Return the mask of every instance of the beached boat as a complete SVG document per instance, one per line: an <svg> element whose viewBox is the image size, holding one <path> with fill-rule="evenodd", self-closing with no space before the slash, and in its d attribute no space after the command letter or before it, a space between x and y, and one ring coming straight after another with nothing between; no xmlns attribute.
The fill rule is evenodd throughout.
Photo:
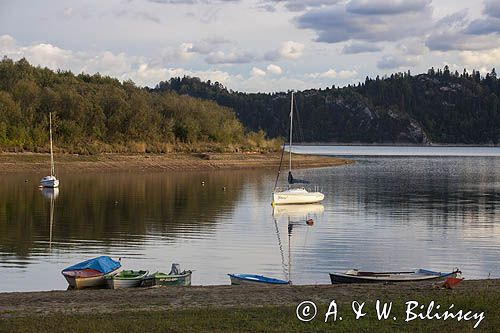
<svg viewBox="0 0 500 333"><path fill-rule="evenodd" d="M303 187L291 187L295 184L308 184L306 180L295 179L292 174L292 138L293 128L294 94L292 91L291 96L290 126L289 149L289 159L288 182L288 188L278 188L277 185L281 169L285 147L283 145L283 149L279 168L274 190L272 194L272 205L301 204L309 204L318 203L324 200L324 194L318 191L310 191Z"/></svg>
<svg viewBox="0 0 500 333"><path fill-rule="evenodd" d="M52 117L50 112L49 115L49 129L50 145L51 167L51 171L50 175L46 176L41 179L40 184L41 187L52 188L57 188L59 185L59 180L56 178L55 173L54 161L53 152L52 128Z"/></svg>
<svg viewBox="0 0 500 333"><path fill-rule="evenodd" d="M448 273L437 272L423 269L418 269L413 271L397 272L367 272L354 269L341 273L330 273L330 277L332 284L349 283L377 283L402 282L423 281L440 279L450 277L454 277L461 273L458 269Z"/></svg>
<svg viewBox="0 0 500 333"><path fill-rule="evenodd" d="M137 287L141 286L143 279L148 275L149 271L143 271L123 270L117 274L106 276L107 284L110 289L129 288Z"/></svg>
<svg viewBox="0 0 500 333"><path fill-rule="evenodd" d="M149 275L144 279L143 286L191 286L191 279L192 271L184 271L179 274L168 274L160 272L157 272Z"/></svg>
<svg viewBox="0 0 500 333"><path fill-rule="evenodd" d="M158 272L148 275L143 281L142 286L191 286L191 279L192 271L189 270L181 271L179 264L173 263L169 274Z"/></svg>
<svg viewBox="0 0 500 333"><path fill-rule="evenodd" d="M230 278L232 285L244 285L248 284L253 285L260 285L264 284L275 285L286 285L290 282L278 279L267 277L261 275L247 274L228 274Z"/></svg>
<svg viewBox="0 0 500 333"><path fill-rule="evenodd" d="M120 261L116 261L107 256L102 256L94 258L79 263L75 265L65 268L62 272L70 287L70 288L79 289L102 286L106 284L106 276L110 276L119 272L121 265Z"/></svg>

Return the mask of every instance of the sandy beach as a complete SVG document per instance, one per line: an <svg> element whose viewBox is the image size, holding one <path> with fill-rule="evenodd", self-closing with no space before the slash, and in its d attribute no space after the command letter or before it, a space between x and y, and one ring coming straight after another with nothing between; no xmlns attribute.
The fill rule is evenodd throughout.
<svg viewBox="0 0 500 333"><path fill-rule="evenodd" d="M91 290L0 293L0 331L24 331L28 332L63 331L87 332L97 330L102 331L205 332L213 331L226 332L329 332L333 330L344 332L360 331L381 332L403 331L408 332L436 330L441 331L472 331L481 313L483 318L474 331L491 332L500 324L500 314L498 310L500 279L464 281L452 290L440 288L433 282L390 284L271 286L228 286L157 287L114 290ZM404 320L408 302L413 300L424 306L420 312L425 314L430 304L439 305L448 310L451 305L455 312L462 310L477 314L476 319L460 320L445 320L424 318L408 322ZM297 305L305 300L313 301L318 307L318 320L303 323L296 316ZM376 300L393 303L391 315L398 319L380 320L375 317ZM341 320L324 322L325 315L333 299L336 303ZM356 319L351 307L354 301L365 304L366 317ZM434 309L432 313L444 312Z"/></svg>
<svg viewBox="0 0 500 333"><path fill-rule="evenodd" d="M132 307L136 310L151 310L158 311L179 308L228 307L267 306L296 305L304 299L310 299L320 304L328 304L333 298L339 302L347 302L355 300L373 301L380 298L389 300L394 299L418 297L439 297L443 295L460 295L473 299L484 293L492 293L500 297L500 279L464 281L453 290L435 288L435 282L415 282L395 284L359 284L337 285L247 286L232 286L228 285L214 286L163 287L138 288L113 290L105 289L57 291L0 293L0 317L11 316L23 316L28 313L41 315L45 314L62 313L88 313L92 312L107 313L114 313L124 311Z"/></svg>
<svg viewBox="0 0 500 333"><path fill-rule="evenodd" d="M55 164L57 173L74 172L83 172L146 171L151 172L160 171L193 171L255 169L271 169L279 167L280 153L179 153L177 154L131 154L127 155L119 154L83 155L65 154L56 156ZM42 170L49 169L50 161L50 154L24 153L0 153L0 173L4 174L13 173L38 173ZM293 155L293 168L307 168L335 166L353 163L353 161L341 158L306 155Z"/></svg>

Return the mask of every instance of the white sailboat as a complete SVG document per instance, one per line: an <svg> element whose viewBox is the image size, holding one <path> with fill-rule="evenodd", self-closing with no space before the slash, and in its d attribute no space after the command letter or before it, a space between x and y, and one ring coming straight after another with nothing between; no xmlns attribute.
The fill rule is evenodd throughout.
<svg viewBox="0 0 500 333"><path fill-rule="evenodd" d="M303 187L291 187L294 184L306 183L301 180L294 179L292 173L292 145L293 123L294 97L294 93L292 91L291 96L290 127L289 150L289 160L288 183L288 188L282 189L275 187L273 194L273 198L272 205L295 204L309 204L321 202L324 198L324 194L316 191L312 192ZM278 176L279 178L279 171Z"/></svg>
<svg viewBox="0 0 500 333"><path fill-rule="evenodd" d="M55 173L54 161L53 152L52 128L52 126L51 113L49 113L49 128L50 144L51 166L51 172L49 176L45 176L45 177L41 179L40 184L42 187L51 188L57 188L59 185L59 180L56 178Z"/></svg>

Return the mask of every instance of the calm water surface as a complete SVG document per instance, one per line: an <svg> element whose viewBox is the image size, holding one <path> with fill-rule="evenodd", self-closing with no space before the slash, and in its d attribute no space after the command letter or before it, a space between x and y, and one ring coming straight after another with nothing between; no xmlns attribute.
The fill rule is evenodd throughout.
<svg viewBox="0 0 500 333"><path fill-rule="evenodd" d="M251 171L183 173L112 173L108 174L68 173L60 175L61 185L59 193L41 192L36 188L44 170L40 174L5 176L0 184L0 291L66 289L66 283L60 272L62 268L87 258L104 254L121 258L125 268L169 271L172 262L179 262L182 268L193 269L193 284L229 284L227 273L258 273L285 279L289 273L294 284L329 283L327 272L352 268L394 270L423 267L438 270L450 270L456 266L461 268L466 278L500 277L500 160L498 148L490 148L482 156L454 157L432 156L375 157L357 156L355 165L297 171L295 177L309 179L320 186L326 197L322 205L298 207L281 207L273 211L270 201L275 175L274 171ZM340 154L329 147L322 147L322 154ZM308 227L304 221L313 217L314 225Z"/></svg>

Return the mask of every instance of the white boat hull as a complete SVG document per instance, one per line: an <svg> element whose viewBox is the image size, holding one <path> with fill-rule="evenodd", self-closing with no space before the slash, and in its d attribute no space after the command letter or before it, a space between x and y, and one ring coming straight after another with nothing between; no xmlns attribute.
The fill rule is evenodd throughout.
<svg viewBox="0 0 500 333"><path fill-rule="evenodd" d="M273 193L273 205L300 204L309 204L318 203L324 200L324 194L317 192L309 192L303 189L290 189L292 190L287 190Z"/></svg>
<svg viewBox="0 0 500 333"><path fill-rule="evenodd" d="M457 270L449 273L436 272L420 269L410 272L387 272L383 273L371 272L359 272L356 270L352 270L341 273L340 272L330 273L330 276L332 284L343 283L380 283L403 282L409 282L433 280L443 279L449 277L455 277L461 272Z"/></svg>
<svg viewBox="0 0 500 333"><path fill-rule="evenodd" d="M57 188L59 185L59 181L56 177L52 176L46 176L40 181L40 185L43 187L48 188Z"/></svg>

